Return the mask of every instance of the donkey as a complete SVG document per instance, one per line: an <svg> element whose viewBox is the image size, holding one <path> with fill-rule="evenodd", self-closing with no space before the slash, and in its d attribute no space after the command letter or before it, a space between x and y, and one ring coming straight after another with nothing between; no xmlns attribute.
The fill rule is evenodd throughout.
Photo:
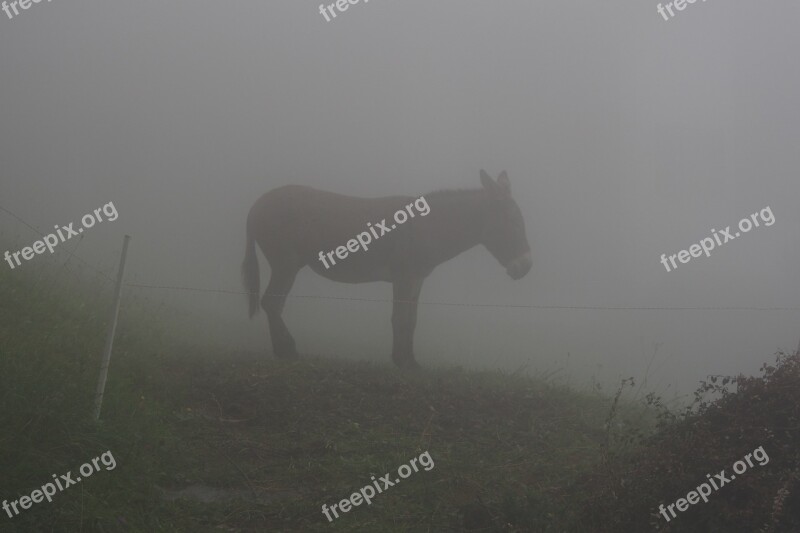
<svg viewBox="0 0 800 533"><path fill-rule="evenodd" d="M260 302L267 316L274 354L280 358L297 357L295 342L281 316L284 305L299 270L306 266L327 279L349 283L384 281L393 283L393 332L392 361L401 368L418 368L413 352L413 337L416 324L418 300L423 281L438 265L479 244L484 245L512 279L520 279L529 272L532 262L523 217L517 204L512 198L509 180L504 170L495 181L481 169L481 188L470 190L437 191L424 196L429 213L415 218L412 208L414 197L392 196L368 199L342 195L303 186L289 185L277 188L261 196L249 211L246 228L246 249L242 269L243 282L249 297L249 313L251 318L257 313L260 288L259 269L255 248L257 242L271 268L271 278ZM405 211L413 217L371 242L367 250L361 250L331 265L322 265L322 252L333 250L368 229L366 223L392 219L393 213Z"/></svg>

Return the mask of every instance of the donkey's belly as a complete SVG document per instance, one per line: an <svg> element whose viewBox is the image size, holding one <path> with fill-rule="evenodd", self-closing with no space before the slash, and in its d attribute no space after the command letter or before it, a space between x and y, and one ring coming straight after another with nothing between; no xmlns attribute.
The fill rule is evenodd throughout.
<svg viewBox="0 0 800 533"><path fill-rule="evenodd" d="M359 283L383 281L392 282L391 270L387 266L369 265L369 268L359 265L346 265L346 259L344 262L338 263L326 269L324 265L319 261L309 264L310 268L319 275L327 279L334 281L348 283Z"/></svg>

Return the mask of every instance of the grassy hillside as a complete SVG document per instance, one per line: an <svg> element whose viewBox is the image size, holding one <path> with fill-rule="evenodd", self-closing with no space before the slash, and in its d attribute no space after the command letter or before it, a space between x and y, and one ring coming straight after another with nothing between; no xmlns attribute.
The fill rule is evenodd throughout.
<svg viewBox="0 0 800 533"><path fill-rule="evenodd" d="M669 531L699 531L697 524L749 526L741 512L719 517L718 509L746 508L754 523L772 519L770 531L791 531L786 514L772 499L787 507L793 500L790 446L797 433L796 404L780 403L796 376L786 364L734 392L710 391L723 399L682 414L664 411L657 433L654 426L656 410L592 393L578 393L546 382L494 373L444 369L408 374L387 366L309 357L296 362L275 361L257 354L226 352L173 339L168 320L149 302L128 298L124 301L101 425L89 421L111 287L100 280L75 280L67 285L51 272L0 272L0 499L13 500L110 449L118 467L100 472L10 519L0 510L0 531L641 531L660 528L656 508L693 488L704 472L724 467L760 442L774 455L772 464L734 487L754 497L744 508L731 491L715 493L716 502L671 522ZM387 473L395 480L397 468L427 451L435 466L417 472L330 523L321 512ZM773 416L758 429L734 420L755 421L761 401ZM732 431L750 428L748 448L731 444ZM733 403L741 410L723 416Z"/></svg>
<svg viewBox="0 0 800 533"><path fill-rule="evenodd" d="M401 374L388 367L312 359L288 365L241 357L227 362L205 360L190 367L188 358L170 365L168 376L181 376L191 384L183 400L185 421L177 428L187 441L200 443L192 455L184 455L175 471L192 477L191 483L252 489L257 496L274 502L255 513L246 502L223 512L238 514L228 524L250 530L266 523L279 530L440 531L469 526L500 526L499 518L514 515L530 527L570 521L572 512L564 489L602 457L604 437L603 422L609 407L597 399L521 379L454 371L429 372L418 376ZM320 510L322 503L332 505L371 482L369 476L395 475L396 468L427 450L436 464L432 471L420 471L376 498L370 508L359 507L328 524Z"/></svg>
<svg viewBox="0 0 800 533"><path fill-rule="evenodd" d="M164 331L164 321L144 303L129 298L124 302L101 425L88 422L103 340L111 286L98 279L68 283L30 268L30 273L0 271L0 466L0 498L13 500L110 449L118 463L114 471L103 471L12 518L0 513L0 529L7 531L153 531L254 530L435 531L499 523L499 517L513 515L539 525L570 520L573 513L563 489L602 457L609 401L522 378L449 370L402 374L391 367L313 358L287 363L252 354L223 353L173 341ZM391 471L427 450L436 465L429 471L422 470L376 497L371 507L360 506L329 524L320 509L323 503L331 505Z"/></svg>

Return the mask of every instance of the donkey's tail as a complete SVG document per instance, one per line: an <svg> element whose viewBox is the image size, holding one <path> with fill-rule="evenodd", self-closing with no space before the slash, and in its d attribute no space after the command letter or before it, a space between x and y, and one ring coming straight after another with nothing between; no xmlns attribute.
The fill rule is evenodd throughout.
<svg viewBox="0 0 800 533"><path fill-rule="evenodd" d="M259 269L255 246L255 241L253 237L248 222L246 233L246 247L244 260L242 264L242 279L244 287L248 294L249 308L249 315L251 319L259 310L258 301L260 290L260 280Z"/></svg>

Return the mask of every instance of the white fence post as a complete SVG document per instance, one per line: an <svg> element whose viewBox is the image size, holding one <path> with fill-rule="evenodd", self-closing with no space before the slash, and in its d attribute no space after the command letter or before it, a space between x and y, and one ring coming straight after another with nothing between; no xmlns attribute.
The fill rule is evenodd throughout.
<svg viewBox="0 0 800 533"><path fill-rule="evenodd" d="M128 245L131 237L125 234L124 238L122 252L118 272L113 305L103 356L98 383L96 391L94 409L94 420L98 421L99 419L111 355L119 311L124 272Z"/></svg>

